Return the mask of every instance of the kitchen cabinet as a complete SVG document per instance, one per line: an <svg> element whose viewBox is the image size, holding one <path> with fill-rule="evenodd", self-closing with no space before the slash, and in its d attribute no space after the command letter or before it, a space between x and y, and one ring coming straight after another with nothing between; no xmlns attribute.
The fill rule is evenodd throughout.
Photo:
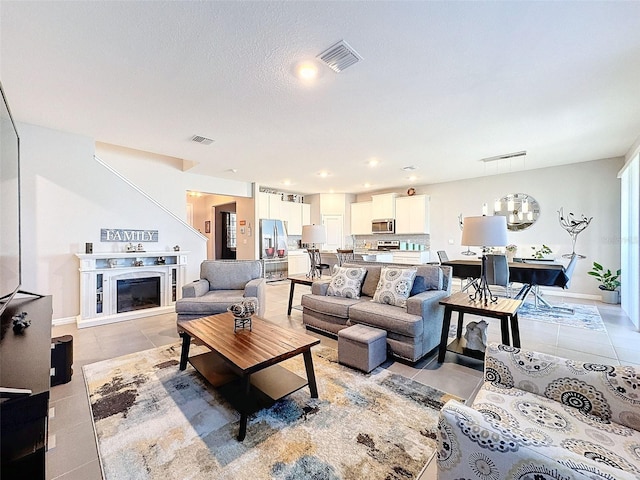
<svg viewBox="0 0 640 480"><path fill-rule="evenodd" d="M372 207L372 202L351 203L351 235L371 235Z"/></svg>
<svg viewBox="0 0 640 480"><path fill-rule="evenodd" d="M258 217L261 219L278 219L282 220L282 201L280 195L263 192L258 192Z"/></svg>
<svg viewBox="0 0 640 480"><path fill-rule="evenodd" d="M302 225L310 225L311 223L311 206L308 204L303 203L302 206Z"/></svg>
<svg viewBox="0 0 640 480"><path fill-rule="evenodd" d="M396 216L396 204L395 204L397 193L387 193L389 194L372 195L372 219L394 219Z"/></svg>
<svg viewBox="0 0 640 480"><path fill-rule="evenodd" d="M407 264L414 265L422 264L430 262L430 251L393 251L393 263Z"/></svg>
<svg viewBox="0 0 640 480"><path fill-rule="evenodd" d="M429 207L430 197L426 195L416 195L412 196L395 198L396 208L396 234L425 234L429 233Z"/></svg>
<svg viewBox="0 0 640 480"><path fill-rule="evenodd" d="M279 219L287 222L287 231L289 235L302 235L302 225L306 225L311 224L311 209L309 204L285 201L281 200L281 195L262 192L258 192L258 218L263 219Z"/></svg>
<svg viewBox="0 0 640 480"><path fill-rule="evenodd" d="M310 267L310 258L308 252L305 250L298 250L292 251L290 250L288 254L288 274L291 275L305 274L309 273Z"/></svg>
<svg viewBox="0 0 640 480"><path fill-rule="evenodd" d="M282 216L282 220L287 221L287 231L288 235L301 235L303 222L302 213L302 203L286 202L282 202L281 208Z"/></svg>

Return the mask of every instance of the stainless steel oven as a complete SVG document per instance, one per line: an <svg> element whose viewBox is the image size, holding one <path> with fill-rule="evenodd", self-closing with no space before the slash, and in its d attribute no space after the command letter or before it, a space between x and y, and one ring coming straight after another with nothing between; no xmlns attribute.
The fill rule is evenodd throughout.
<svg viewBox="0 0 640 480"><path fill-rule="evenodd" d="M378 219L372 221L372 234L378 234L387 233L391 234L395 233L395 219Z"/></svg>

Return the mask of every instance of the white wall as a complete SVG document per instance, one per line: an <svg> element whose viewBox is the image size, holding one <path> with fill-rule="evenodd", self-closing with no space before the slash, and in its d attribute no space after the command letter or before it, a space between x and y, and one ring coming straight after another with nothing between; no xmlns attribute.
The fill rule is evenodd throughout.
<svg viewBox="0 0 640 480"><path fill-rule="evenodd" d="M147 250L168 250L178 243L183 251L190 251L188 258L187 279L198 278L200 261L206 257L206 240L193 229L170 214L94 159L94 142L91 138L26 124L18 124L21 143L23 268L23 290L53 295L53 319L65 321L79 314L79 262L75 254L84 251L84 242L94 242L94 252L123 251L124 243L100 243L100 228L150 229L159 231L159 242L146 245ZM166 176L157 181L168 198L177 197L173 192L174 182ZM174 185L181 193L183 205L179 215L185 219L184 186ZM155 173L162 168L146 170Z"/></svg>
<svg viewBox="0 0 640 480"><path fill-rule="evenodd" d="M185 218L186 205L187 201L186 190L223 195L245 197L252 197L252 187L251 183L223 179L190 173L182 170L182 163L180 159L102 143L96 143L96 155L141 189L148 195L180 218Z"/></svg>
<svg viewBox="0 0 640 480"><path fill-rule="evenodd" d="M418 194L427 194L431 196L430 215L430 242L433 255L438 250L446 250L450 258L464 258L461 252L467 248L460 245L461 233L458 223L458 215L468 216L481 215L483 203L487 203L491 215L494 200L510 193L525 193L534 197L540 203L541 213L539 220L529 229L519 232L509 232L509 242L520 246L518 254L523 255L531 251L529 246L546 244L558 255L571 252L571 238L559 224L557 211L563 206L565 213L583 214L594 217L589 227L578 236L576 251L587 256L576 266L569 293L600 296L597 282L586 274L594 260L613 270L620 267L620 180L616 177L623 164L623 158L615 158L541 169L415 187ZM358 195L358 201L368 201L370 195ZM406 195L404 188L399 194Z"/></svg>

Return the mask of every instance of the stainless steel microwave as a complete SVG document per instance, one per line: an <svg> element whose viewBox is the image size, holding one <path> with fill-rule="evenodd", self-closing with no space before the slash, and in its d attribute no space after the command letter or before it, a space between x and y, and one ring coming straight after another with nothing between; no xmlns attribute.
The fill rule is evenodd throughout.
<svg viewBox="0 0 640 480"><path fill-rule="evenodd" d="M379 219L372 221L372 234L390 233L391 234L395 233L395 219Z"/></svg>

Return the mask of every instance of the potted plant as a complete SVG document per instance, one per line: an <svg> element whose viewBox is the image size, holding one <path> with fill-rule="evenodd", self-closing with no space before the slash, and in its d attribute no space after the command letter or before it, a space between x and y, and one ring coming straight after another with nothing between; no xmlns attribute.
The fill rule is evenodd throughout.
<svg viewBox="0 0 640 480"><path fill-rule="evenodd" d="M538 248L535 246L531 247L533 251L533 257L537 259L543 259L547 257L549 255L553 253L551 249L546 245L543 244L542 247Z"/></svg>
<svg viewBox="0 0 640 480"><path fill-rule="evenodd" d="M510 244L505 247L506 252L506 255L509 262L513 262L514 257L517 251L517 246L514 244Z"/></svg>
<svg viewBox="0 0 640 480"><path fill-rule="evenodd" d="M619 300L619 293L617 289L621 284L619 278L622 270L618 269L615 274L608 269L606 271L602 265L594 261L592 270L587 273L595 278L600 282L599 289L602 290L602 301L606 303L617 304Z"/></svg>

